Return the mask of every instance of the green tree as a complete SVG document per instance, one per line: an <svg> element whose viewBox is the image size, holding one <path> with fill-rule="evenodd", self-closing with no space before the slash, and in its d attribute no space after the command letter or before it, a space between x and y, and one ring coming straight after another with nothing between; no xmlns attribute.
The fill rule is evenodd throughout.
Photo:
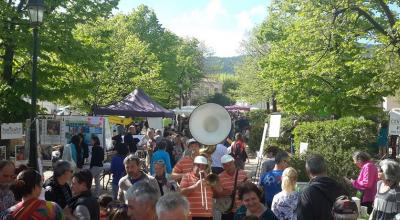
<svg viewBox="0 0 400 220"><path fill-rule="evenodd" d="M218 104L222 106L228 106L234 104L235 104L235 100L233 100L227 96L223 94L219 93L216 93L207 97L205 97L204 101L199 104L208 103L214 103Z"/></svg>
<svg viewBox="0 0 400 220"><path fill-rule="evenodd" d="M94 22L99 17L108 17L112 9L117 6L119 0L97 1L88 0L74 1L70 1L64 0L54 1L46 0L45 5L44 23L40 28L41 43L38 76L38 98L42 100L56 101L70 95L75 95L79 96L80 92L77 88L72 88L68 85L73 81L78 81L82 73L75 71L83 67L89 69L96 68L90 61L91 49L84 47L73 35L73 30L80 24ZM8 112L16 120L22 120L30 116L26 110L17 110L14 105L18 105L18 108L25 108L21 97L27 97L30 93L30 72L31 62L30 53L32 45L32 39L30 27L26 14L25 5L27 1L23 0L19 1L10 0L8 1L0 1L0 45L1 87L5 89L0 90L0 112ZM6 114L1 114L0 121L9 121L10 117Z"/></svg>
<svg viewBox="0 0 400 220"><path fill-rule="evenodd" d="M242 48L242 53L245 54L244 61L239 65L235 69L235 73L239 84L237 89L231 91L236 99L242 100L254 104L261 102L267 102L267 107L269 110L269 104L272 100L272 81L269 79L261 76L262 68L259 63L262 58L268 53L268 47L266 43L261 43L256 37L260 27L255 27L249 34L248 38L243 41L241 46Z"/></svg>
<svg viewBox="0 0 400 220"><path fill-rule="evenodd" d="M95 23L80 26L74 34L84 44L96 48L97 52L98 69L89 73L85 79L88 83L85 97L74 104L87 109L94 105L105 105L121 99L137 87L141 87L148 94L162 105L169 108L177 106L179 98L179 84L182 84L183 94L185 98L190 90L203 76L203 52L198 41L194 39L183 39L164 29L158 20L154 11L141 4L128 15L120 14L108 19L100 19Z"/></svg>
<svg viewBox="0 0 400 220"><path fill-rule="evenodd" d="M368 35L366 27L370 24L363 20L363 16L359 14L341 16L336 12L337 8L347 7L347 2L327 2L291 0L287 1L275 1L270 8L268 17L260 29L258 37L261 43L267 44L269 48L268 53L262 59L261 64L263 77L272 81L272 89L277 92L277 97L285 111L292 113L328 116L333 115L340 117L350 115L372 115L381 111L377 106L384 96L393 93L399 81L397 70L390 67L398 62L398 56L394 57L392 51L381 44L372 45L364 43ZM376 4L367 4L366 8L372 11Z"/></svg>

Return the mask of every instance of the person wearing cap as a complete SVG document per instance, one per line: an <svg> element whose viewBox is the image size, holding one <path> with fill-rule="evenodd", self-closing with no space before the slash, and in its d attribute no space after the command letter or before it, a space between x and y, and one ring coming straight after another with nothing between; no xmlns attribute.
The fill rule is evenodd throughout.
<svg viewBox="0 0 400 220"><path fill-rule="evenodd" d="M181 190L181 194L185 196L188 200L190 205L190 210L191 216L193 220L208 219L212 220L213 212L213 190L210 185L209 186L205 180L206 175L205 170L207 169L208 163L207 159L203 156L197 156L194 160L194 165L192 171L184 175L180 184Z"/></svg>
<svg viewBox="0 0 400 220"><path fill-rule="evenodd" d="M219 177L219 186L215 187L216 198L231 197L234 189L235 183L236 174L237 172L236 189L234 203L231 210L226 213L222 214L222 220L233 219L236 209L242 204L237 194L237 190L240 185L248 179L247 173L243 170L236 168L235 159L230 155L226 154L221 157L221 163L224 169L224 171L218 175Z"/></svg>
<svg viewBox="0 0 400 220"><path fill-rule="evenodd" d="M200 154L200 143L193 138L188 140L187 144L188 146L186 151L185 152L185 156L180 159L175 165L172 171L171 177L175 180L180 180L187 173L192 171L193 167L193 159Z"/></svg>
<svg viewBox="0 0 400 220"><path fill-rule="evenodd" d="M338 197L334 203L333 206L332 211L332 215L334 220L357 220L358 216L358 210L357 205L355 202L345 195L341 195L343 196Z"/></svg>

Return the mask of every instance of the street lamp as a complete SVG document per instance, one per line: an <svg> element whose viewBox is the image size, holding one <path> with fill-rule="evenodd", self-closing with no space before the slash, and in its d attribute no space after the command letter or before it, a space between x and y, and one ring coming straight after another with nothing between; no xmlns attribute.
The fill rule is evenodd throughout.
<svg viewBox="0 0 400 220"><path fill-rule="evenodd" d="M33 42L32 65L32 84L31 107L31 115L30 138L29 162L28 166L32 168L38 170L37 151L36 128L36 114L37 92L37 60L39 49L38 26L42 23L43 19L44 5L43 0L29 0L27 4L28 13L29 13L30 22L33 27Z"/></svg>
<svg viewBox="0 0 400 220"><path fill-rule="evenodd" d="M183 87L182 82L179 82L179 86L178 84L179 88L179 109L181 109L182 105L182 100L183 102L182 97L182 89Z"/></svg>

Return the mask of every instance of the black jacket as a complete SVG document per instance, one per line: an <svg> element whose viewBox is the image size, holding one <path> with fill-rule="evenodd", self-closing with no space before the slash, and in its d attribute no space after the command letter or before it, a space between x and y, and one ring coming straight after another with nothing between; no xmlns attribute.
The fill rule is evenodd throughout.
<svg viewBox="0 0 400 220"><path fill-rule="evenodd" d="M128 145L130 153L135 153L137 150L137 144L141 141L137 138L133 138L132 134L128 133L125 135L124 136L124 143Z"/></svg>
<svg viewBox="0 0 400 220"><path fill-rule="evenodd" d="M67 200L72 198L72 195L71 190L68 184L66 184L62 186L58 184L58 183L53 176L46 180L43 186L45 191L45 200L50 201L52 201L58 204L62 209L66 206L68 202ZM64 191L66 192L64 194L63 190ZM66 196L66 194L68 195L70 196Z"/></svg>
<svg viewBox="0 0 400 220"><path fill-rule="evenodd" d="M334 180L328 177L316 177L310 181L310 185L300 194L299 202L297 208L297 220L332 220L333 218L331 212L333 204L338 196L345 195L345 191L343 187Z"/></svg>
<svg viewBox="0 0 400 220"><path fill-rule="evenodd" d="M104 153L104 149L100 146L93 146L92 149L92 155L90 163L90 168L94 167L92 166L103 167Z"/></svg>
<svg viewBox="0 0 400 220"><path fill-rule="evenodd" d="M84 206L89 210L90 214L90 220L99 220L100 218L100 208L96 198L95 198L91 195L90 191L85 191L87 192L84 192L78 196L72 198L68 204L68 205L72 210L72 212L80 205Z"/></svg>

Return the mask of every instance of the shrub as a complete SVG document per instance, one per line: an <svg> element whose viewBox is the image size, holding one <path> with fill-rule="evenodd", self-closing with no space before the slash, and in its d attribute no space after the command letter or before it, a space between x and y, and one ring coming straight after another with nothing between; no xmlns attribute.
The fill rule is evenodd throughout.
<svg viewBox="0 0 400 220"><path fill-rule="evenodd" d="M346 149L354 148L359 150L368 148L370 146L376 141L377 133L377 127L372 121L350 117L346 118L342 118L338 120L332 120L302 123L296 127L294 131L295 137L295 142L297 153L298 151L300 142L305 142L309 143L309 149L313 149L319 146L323 146L326 148L334 151L339 148Z"/></svg>
<svg viewBox="0 0 400 220"><path fill-rule="evenodd" d="M339 148L335 151L322 147L317 147L312 150L308 150L306 154L299 155L297 154L292 157L290 161L290 165L298 171L298 182L308 182L309 178L306 172L305 165L307 157L312 154L319 154L323 156L327 162L327 168L328 176L334 179L344 186L344 187L349 194L355 195L355 190L349 185L345 184L344 177L356 179L359 172L359 170L353 162L352 155L355 150L354 148L349 149L345 149Z"/></svg>
<svg viewBox="0 0 400 220"><path fill-rule="evenodd" d="M269 122L270 116L266 110L255 110L257 111L252 111L247 114L251 127L250 137L248 143L250 150L254 151L258 151L261 143L264 126L264 124ZM278 139L274 138L269 139L269 143L265 142L264 150L268 145L275 145L285 150L290 151L290 130L292 126L292 118L282 113L281 124L281 130L280 128L281 135Z"/></svg>
<svg viewBox="0 0 400 220"><path fill-rule="evenodd" d="M373 121L349 117L337 120L333 120L302 123L296 127L294 132L295 138L296 152L299 152L299 142L308 142L309 144L308 149L305 155L296 154L291 160L291 164L299 173L299 181L309 181L309 180L305 171L305 163L307 155L314 154L320 154L326 159L328 167L328 175L336 180L344 186L349 193L354 194L354 189L350 186L345 184L343 177L346 177L355 179L359 173L359 169L353 164L352 155L355 150L366 150L368 146L372 145L376 139L376 127Z"/></svg>

